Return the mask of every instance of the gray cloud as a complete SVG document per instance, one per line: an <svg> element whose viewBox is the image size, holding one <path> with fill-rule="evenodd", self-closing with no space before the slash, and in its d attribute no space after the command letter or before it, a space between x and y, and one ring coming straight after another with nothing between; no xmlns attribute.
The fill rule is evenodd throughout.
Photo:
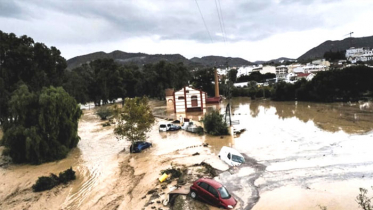
<svg viewBox="0 0 373 210"><path fill-rule="evenodd" d="M22 8L22 6L17 3L13 1L11 1L1 0L0 5L0 16L4 17L15 18L21 18L25 16L26 14Z"/></svg>
<svg viewBox="0 0 373 210"><path fill-rule="evenodd" d="M199 43L207 43L211 42L194 0L183 0L179 1L159 0L91 1L86 0L72 1L57 1L47 0L43 1L25 0L10 1L0 0L0 24L3 30L10 32L16 32L34 37L43 42L65 45L83 45L109 42L113 43L119 41L146 37L156 41L171 40L190 40ZM228 42L233 43L243 41L260 41L280 33L307 31L315 29L338 27L354 18L345 18L344 11L349 11L349 17L354 17L359 13L358 9L353 10L348 7L352 4L346 4L347 1L327 0L220 0L226 34ZM223 37L219 36L221 30L214 0L197 0L211 35L214 42L224 42Z"/></svg>
<svg viewBox="0 0 373 210"><path fill-rule="evenodd" d="M92 32L92 36L84 39L78 39L67 34L63 39L70 39L71 43L84 41L88 43L107 39L109 34L112 41L126 38L157 35L163 40L192 40L204 43L211 42L194 1L149 1L41 1L19 1L2 4L2 10L9 10L3 16L21 15L20 3L27 12L35 13L33 18L40 19L48 18L48 14L58 13L62 15L85 19L88 24L80 25L74 22L64 23L65 20L55 19L56 24L66 24L75 31L79 29ZM273 1L252 0L250 1L220 1L224 19L225 30L228 37L235 36L226 40L233 42L244 40L253 41L264 39L276 33L309 29L326 25L322 15L314 11L310 12L306 8L315 1L306 1L284 0L277 3ZM212 37L213 41L223 41L222 37L216 36L221 30L214 0L206 1L198 0L199 4L202 11ZM98 27L88 22L96 20L105 21L105 26ZM35 11L36 6L42 9L45 14L41 14Z"/></svg>

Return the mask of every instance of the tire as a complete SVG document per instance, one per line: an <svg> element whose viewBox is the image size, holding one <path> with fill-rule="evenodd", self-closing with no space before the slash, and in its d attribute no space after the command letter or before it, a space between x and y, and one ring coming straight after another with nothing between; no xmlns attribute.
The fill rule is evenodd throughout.
<svg viewBox="0 0 373 210"><path fill-rule="evenodd" d="M197 197L197 193L195 191L191 191L190 194L190 196L194 199L198 198Z"/></svg>

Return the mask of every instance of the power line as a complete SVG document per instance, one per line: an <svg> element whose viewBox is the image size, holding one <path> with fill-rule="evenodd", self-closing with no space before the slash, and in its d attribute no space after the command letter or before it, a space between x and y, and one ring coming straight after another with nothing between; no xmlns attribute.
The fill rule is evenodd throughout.
<svg viewBox="0 0 373 210"><path fill-rule="evenodd" d="M227 36L225 24L222 11L221 7L220 0L218 0L218 4L220 12L221 19L223 27L223 28L225 35L226 40L227 40Z"/></svg>
<svg viewBox="0 0 373 210"><path fill-rule="evenodd" d="M222 24L220 12L218 6L217 0L215 0L216 9L218 14L219 23L223 38L224 42L226 42L225 35Z"/></svg>
<svg viewBox="0 0 373 210"><path fill-rule="evenodd" d="M211 43L213 43L213 41L211 35L207 26L204 18L201 11L198 3L197 0L195 0L196 3L200 14L203 21L205 27L208 33Z"/></svg>

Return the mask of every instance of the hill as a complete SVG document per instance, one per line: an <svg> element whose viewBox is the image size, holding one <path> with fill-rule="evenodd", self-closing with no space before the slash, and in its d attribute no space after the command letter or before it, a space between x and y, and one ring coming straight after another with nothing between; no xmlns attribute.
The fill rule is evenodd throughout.
<svg viewBox="0 0 373 210"><path fill-rule="evenodd" d="M78 56L67 60L68 69L72 69L82 64L98 59L102 59L107 58L112 59L119 63L123 64L127 64L131 63L136 65L141 66L145 64L157 62L163 60L173 63L177 63L181 62L188 66L191 62L186 58L179 54L159 54L151 55L143 53L131 53L123 52L118 50L110 53L101 52L97 52L85 55Z"/></svg>
<svg viewBox="0 0 373 210"><path fill-rule="evenodd" d="M141 67L145 64L154 63L163 60L173 63L177 63L181 62L185 65L191 68L198 67L211 67L215 66L220 67L226 66L227 59L229 62L229 66L242 66L251 65L252 63L244 59L240 58L236 58L217 56L207 56L200 58L195 57L190 60L186 58L179 54L159 54L151 55L143 53L129 53L116 50L110 53L101 52L97 52L85 55L78 56L67 60L68 69L72 69L80 65L97 59L101 59L106 58L113 59L117 62L123 64L133 64L137 65Z"/></svg>
<svg viewBox="0 0 373 210"><path fill-rule="evenodd" d="M368 36L370 37L352 38L348 38L341 40L332 41L328 40L316 47L315 47L308 51L298 58L298 61L308 61L314 59L322 58L325 52L330 51L336 52L337 51L343 51L351 47L372 47L373 49L373 36Z"/></svg>
<svg viewBox="0 0 373 210"><path fill-rule="evenodd" d="M230 67L231 66L243 66L252 65L253 63L241 58L237 58L218 56L206 56L199 58L195 57L189 60L195 63L198 63L204 66L211 67L215 66L220 67L225 67L227 64L227 60Z"/></svg>
<svg viewBox="0 0 373 210"><path fill-rule="evenodd" d="M282 63L288 61L293 61L297 59L288 58L284 57L281 57L279 58L266 61L255 61L254 64L255 64L271 63L272 62L276 64Z"/></svg>

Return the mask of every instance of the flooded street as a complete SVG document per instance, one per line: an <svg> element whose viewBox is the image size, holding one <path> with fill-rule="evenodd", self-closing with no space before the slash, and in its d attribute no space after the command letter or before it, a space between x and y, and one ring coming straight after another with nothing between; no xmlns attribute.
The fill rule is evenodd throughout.
<svg viewBox="0 0 373 210"><path fill-rule="evenodd" d="M150 199L146 196L148 191L157 187L160 170L168 168L173 164L191 165L205 161L222 171L217 178L240 200L236 209L319 209L318 205L333 209L358 209L355 198L358 194L359 187L370 188L373 184L373 161L371 157L373 131L373 110L360 109L359 104L346 104L338 103L328 104L297 102L252 101L247 98L234 98L232 102L233 121L240 123L235 127L247 130L234 138L230 135L225 137L193 134L184 131L168 132L159 132L157 124L164 120L158 119L150 133L148 141L153 143L153 148L138 154L128 154L129 142L124 140L118 141L113 133L113 126L102 127L101 122L94 114L94 110L86 111L79 124L79 135L81 139L77 148L72 150L66 159L36 166L30 165L10 165L6 167L0 167L0 209L142 209ZM49 191L33 194L31 187L39 176L45 176L65 170L71 166L75 170L78 179L65 186L59 186ZM247 162L240 167L228 169L227 165L218 159L217 155L222 146L230 146L244 154ZM164 101L151 101L155 116L166 118L179 119L180 114L175 114ZM197 122L204 116L197 112L181 115ZM217 109L225 110L226 101L218 105L209 105L205 112ZM201 147L201 143L209 143L209 148ZM199 156L191 156L196 152L200 152Z"/></svg>
<svg viewBox="0 0 373 210"><path fill-rule="evenodd" d="M359 192L360 187L369 189L373 184L373 171L371 154L373 131L373 114L372 109L361 109L359 104L341 103L323 104L319 103L297 102L250 101L246 98L234 98L232 102L233 120L241 122L235 127L247 129L241 135L229 142L223 140L206 138L205 141L212 145L213 151L216 155L222 146L231 146L254 160L247 165L242 166L237 173L222 173L219 178L236 196L240 197L239 209L270 209L294 209L319 209L318 205L327 207L329 209L358 209L355 199ZM219 108L223 114L227 101L221 104L208 107L207 111L212 108ZM194 119L199 119L194 113L186 117ZM160 111L159 114L165 114Z"/></svg>

